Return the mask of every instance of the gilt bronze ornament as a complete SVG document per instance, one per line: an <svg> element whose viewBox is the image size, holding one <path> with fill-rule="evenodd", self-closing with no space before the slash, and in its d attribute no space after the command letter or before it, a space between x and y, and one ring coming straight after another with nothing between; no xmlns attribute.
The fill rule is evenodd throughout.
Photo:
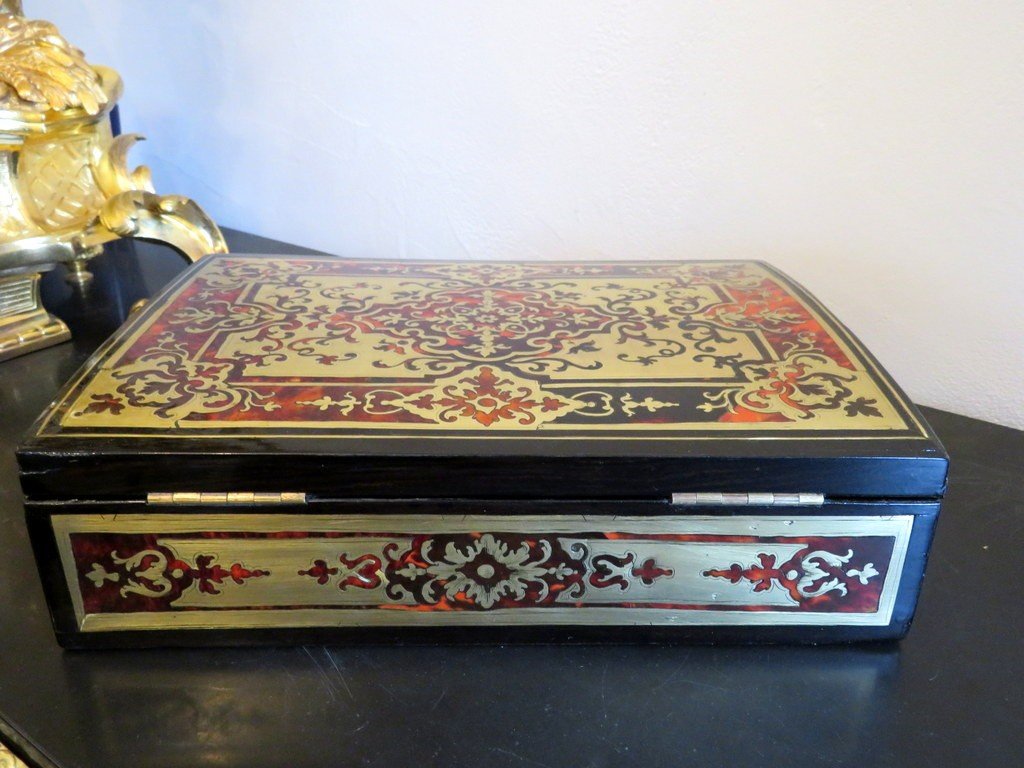
<svg viewBox="0 0 1024 768"><path fill-rule="evenodd" d="M112 68L89 65L82 52L69 43L52 23L24 18L20 2L0 1L0 361L65 340L71 336L63 322L49 314L40 303L38 284L41 272L66 264L71 280L81 283L91 278L85 265L109 242L121 238L149 239L171 245L192 262L211 252L227 252L227 246L217 226L192 199L155 194L148 168L128 169L127 152L141 137L135 134L113 136L110 114L122 93L122 80Z"/></svg>

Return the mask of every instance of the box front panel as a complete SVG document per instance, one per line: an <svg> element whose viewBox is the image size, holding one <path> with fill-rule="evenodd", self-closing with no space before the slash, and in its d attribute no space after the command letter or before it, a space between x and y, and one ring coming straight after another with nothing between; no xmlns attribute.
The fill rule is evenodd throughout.
<svg viewBox="0 0 1024 768"><path fill-rule="evenodd" d="M78 631L85 633L139 630L378 627L510 626L660 626L683 625L885 626L891 622L915 516L773 516L467 515L193 514L172 513L53 515L52 524Z"/></svg>

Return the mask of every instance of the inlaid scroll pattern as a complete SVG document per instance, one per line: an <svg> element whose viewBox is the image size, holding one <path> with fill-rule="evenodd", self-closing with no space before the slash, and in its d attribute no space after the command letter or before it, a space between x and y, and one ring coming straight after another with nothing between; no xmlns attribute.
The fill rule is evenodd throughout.
<svg viewBox="0 0 1024 768"><path fill-rule="evenodd" d="M441 427L460 431L674 427L691 429L744 424L766 428L905 430L907 424L863 360L858 359L798 296L759 264L739 262L542 264L431 263L225 257L212 260L131 340L113 351L96 376L84 385L62 417L64 425L180 427L212 423L222 428L283 424L365 430Z"/></svg>
<svg viewBox="0 0 1024 768"><path fill-rule="evenodd" d="M855 554L852 548L842 555L832 551L804 549L787 561L778 565L776 555L764 553L758 554L755 562L746 566L734 562L728 569L710 569L702 573L705 577L724 578L734 584L744 582L751 584L754 593L778 588L784 589L794 601L800 603L834 592L843 597L847 596L853 584L864 586L881 575L873 562L865 562L856 568L851 562Z"/></svg>
<svg viewBox="0 0 1024 768"><path fill-rule="evenodd" d="M455 611L601 606L677 608L683 610L753 610L871 612L877 608L894 541L886 537L750 537L672 534L633 540L621 533L574 535L507 533L425 534L368 540L360 536L292 532L275 534L193 535L187 538L99 533L72 534L71 544L85 613L123 613L200 609L333 607ZM693 556L714 560L716 551L734 551L738 544L752 553L749 561L714 569L691 565ZM227 541L245 557L217 555ZM740 587L727 595L712 583L718 579ZM334 552L310 557L306 551Z"/></svg>
<svg viewBox="0 0 1024 768"><path fill-rule="evenodd" d="M585 599L588 588L603 589L614 587L624 590L641 583L650 586L656 578L672 578L672 569L637 570L631 567L637 555L630 553L617 559L615 579L605 578L613 573L603 562L610 556L593 554L587 544L577 541L568 544L554 537L500 536L488 533L479 537L425 538L404 551L397 545L389 544L384 550L389 557L386 595L398 601L409 596L422 605L471 606L487 610L499 605L513 607L549 605L560 599Z"/></svg>
<svg viewBox="0 0 1024 768"><path fill-rule="evenodd" d="M103 557L92 561L83 576L96 590L103 590L110 584L121 598L137 595L151 599L156 598L173 600L189 589L208 595L219 595L225 583L246 584L249 580L270 576L270 570L251 569L238 562L223 565L218 563L215 555L197 555L191 562L178 557L172 548L160 544L136 551L126 550L123 554L113 548Z"/></svg>

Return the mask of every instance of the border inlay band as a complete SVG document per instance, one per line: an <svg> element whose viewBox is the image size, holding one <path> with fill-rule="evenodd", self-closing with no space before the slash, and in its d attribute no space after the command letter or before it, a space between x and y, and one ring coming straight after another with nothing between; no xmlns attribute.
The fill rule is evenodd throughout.
<svg viewBox="0 0 1024 768"><path fill-rule="evenodd" d="M107 515L54 515L57 542L80 628L84 631L139 629L352 626L568 625L694 624L884 625L890 622L914 516L866 517L671 517L418 515L366 516L228 514L203 515L161 514Z"/></svg>

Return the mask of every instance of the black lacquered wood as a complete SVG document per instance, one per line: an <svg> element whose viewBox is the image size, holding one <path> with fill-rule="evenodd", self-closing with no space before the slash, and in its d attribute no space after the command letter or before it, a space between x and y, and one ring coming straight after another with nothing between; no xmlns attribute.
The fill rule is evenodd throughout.
<svg viewBox="0 0 1024 768"><path fill-rule="evenodd" d="M22 485L27 496L38 499L60 498L64 487L71 498L119 499L144 498L147 492L190 491L299 491L330 498L363 497L422 498L471 497L481 498L668 499L673 492L694 491L751 492L816 492L839 498L932 498L942 495L948 465L944 455L919 456L855 456L759 455L763 452L744 445L745 457L720 456L729 446L707 445L700 456L655 457L631 455L630 445L619 445L620 453L612 457L587 456L585 449L568 456L570 445L560 446L562 455L529 456L489 455L503 446L479 445L475 453L411 456L363 455L347 456L269 452L241 443L217 444L217 452L202 453L169 451L166 440L134 448L122 454L106 448L101 456L80 448L41 455L30 449L21 453ZM187 465L187 474L172 470ZM851 446L837 445L836 454Z"/></svg>

